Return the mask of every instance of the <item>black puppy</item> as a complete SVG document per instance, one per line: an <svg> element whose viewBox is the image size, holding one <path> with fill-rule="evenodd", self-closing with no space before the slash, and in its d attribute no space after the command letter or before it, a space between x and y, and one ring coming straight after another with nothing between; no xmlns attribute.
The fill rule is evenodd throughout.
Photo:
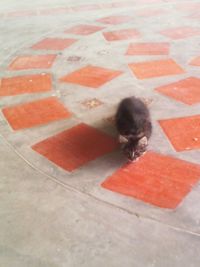
<svg viewBox="0 0 200 267"><path fill-rule="evenodd" d="M140 99L133 97L123 99L120 103L117 111L115 121L116 119L116 126L119 133L119 141L122 145L122 149L127 158L132 161L135 160L143 154L146 150L148 143L150 137L152 132L152 127L149 110L143 102Z"/></svg>

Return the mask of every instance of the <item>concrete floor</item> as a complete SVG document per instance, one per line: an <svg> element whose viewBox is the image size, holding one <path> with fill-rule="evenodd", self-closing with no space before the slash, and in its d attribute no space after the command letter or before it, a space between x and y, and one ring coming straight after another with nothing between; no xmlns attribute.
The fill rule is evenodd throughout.
<svg viewBox="0 0 200 267"><path fill-rule="evenodd" d="M200 194L199 177L194 185L189 184L190 189L175 208L163 208L158 205L152 205L152 199L147 197L148 201L143 201L142 196L136 198L101 188L101 183L123 165L125 161L119 150L103 155L71 172L55 164L32 149L33 145L83 122L94 127L109 136L116 137L116 130L107 118L113 117L118 101L129 94L143 97L149 104L154 127L153 135L149 146L151 150L189 162L198 169L200 161L200 147L178 150L160 127L158 120L199 115L200 108L199 93L194 91L191 100L196 102L191 105L184 103L184 96L178 101L157 92L153 89L193 76L200 79L198 66L190 65L191 60L199 55L200 36L198 30L191 34L199 25L199 13L200 1L152 0L115 2L111 5L103 0L93 1L48 0L30 1L2 0L0 6L0 77L4 78L45 73L52 73L52 90L44 92L19 94L22 84L15 86L15 94L10 95L2 92L6 89L0 83L0 171L1 175L0 188L0 267L83 267L99 267L103 265L112 267L158 267L183 266L198 267L200 263L200 213L199 204ZM15 130L3 111L7 107L46 98L54 95L73 115L69 119L59 120L30 128ZM122 72L123 74L95 90L76 84L60 82L60 78L89 64ZM140 79L129 70L128 63L164 59L172 58L184 71L177 75L165 75L149 79ZM50 69L43 68L16 70L7 69L16 57L24 55L44 55L53 54L58 56ZM169 53L157 55L125 55L129 44L135 42L167 42L170 46ZM32 46L47 37L79 39L76 43L64 50L35 50ZM140 38L110 42L103 37L102 32L130 28L132 27L140 32ZM93 34L84 36L63 32L77 24L87 24L105 28ZM191 27L180 39L170 38L159 33L163 30L180 26ZM95 20L112 15L129 17L133 19L122 24L108 25ZM95 108L83 103L94 98L104 103ZM186 137L181 144L185 145Z"/></svg>

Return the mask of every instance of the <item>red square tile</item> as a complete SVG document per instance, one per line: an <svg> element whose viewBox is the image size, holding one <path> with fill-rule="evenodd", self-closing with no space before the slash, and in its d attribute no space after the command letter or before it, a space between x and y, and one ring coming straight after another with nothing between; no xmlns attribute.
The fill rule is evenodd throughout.
<svg viewBox="0 0 200 267"><path fill-rule="evenodd" d="M165 95L173 98L186 104L190 105L198 103L200 103L200 78L190 77L189 78L167 85L156 88L157 91Z"/></svg>
<svg viewBox="0 0 200 267"><path fill-rule="evenodd" d="M31 69L35 69L50 68L52 65L56 57L57 56L52 54L50 55L36 55L20 56L15 59L9 66L9 70L20 70Z"/></svg>
<svg viewBox="0 0 200 267"><path fill-rule="evenodd" d="M186 150L199 149L200 147L200 115L195 115L195 116L176 118L172 119L160 120L159 122L163 130L172 144L176 151L182 151Z"/></svg>
<svg viewBox="0 0 200 267"><path fill-rule="evenodd" d="M133 43L129 45L128 49L126 54L129 55L168 55L169 53L169 43Z"/></svg>
<svg viewBox="0 0 200 267"><path fill-rule="evenodd" d="M106 27L102 27L91 25L78 25L76 26L75 26L71 28L66 30L65 33L69 33L79 35L89 35L94 33L100 31Z"/></svg>
<svg viewBox="0 0 200 267"><path fill-rule="evenodd" d="M136 14L136 16L149 17L160 15L164 13L166 11L163 9L152 9L147 8L139 10Z"/></svg>
<svg viewBox="0 0 200 267"><path fill-rule="evenodd" d="M134 18L126 16L108 16L110 17L105 17L97 20L97 21L102 23L115 25L125 23L130 21Z"/></svg>
<svg viewBox="0 0 200 267"><path fill-rule="evenodd" d="M184 73L184 71L175 61L171 59L166 59L168 60L161 60L142 62L129 64L129 66L132 71L138 79L144 79L158 77L172 75L180 74Z"/></svg>
<svg viewBox="0 0 200 267"><path fill-rule="evenodd" d="M47 38L32 46L33 49L39 49L56 50L63 50L70 46L77 41L76 39L72 39L54 38Z"/></svg>
<svg viewBox="0 0 200 267"><path fill-rule="evenodd" d="M21 94L30 93L34 93L41 92L50 91L52 87L52 79L50 74L45 73L43 74L27 75L14 77L2 78L0 81L0 96L8 96Z"/></svg>
<svg viewBox="0 0 200 267"><path fill-rule="evenodd" d="M195 58L190 62L190 65L196 66L200 66L200 56L199 56Z"/></svg>
<svg viewBox="0 0 200 267"><path fill-rule="evenodd" d="M191 191L192 187L200 180L200 165L190 163L182 160L152 152L148 152L135 163L128 164L119 169L115 173L102 183L103 187L112 191L120 193L135 198L162 208L176 208L187 194Z"/></svg>
<svg viewBox="0 0 200 267"><path fill-rule="evenodd" d="M112 41L125 40L139 37L140 35L140 34L137 30L133 29L122 29L124 30L119 30L108 32L104 32L103 34L106 40L108 41Z"/></svg>
<svg viewBox="0 0 200 267"><path fill-rule="evenodd" d="M71 116L71 113L60 103L56 97L51 97L47 98L31 102L21 104L16 106L8 107L7 107L2 110L4 115L13 129L16 130L33 127L35 126L45 124L54 121L67 118Z"/></svg>
<svg viewBox="0 0 200 267"><path fill-rule="evenodd" d="M32 146L33 149L53 162L62 168L68 171L72 171L87 163L112 151L117 148L117 144L116 140L112 137L92 127L85 124L80 124L70 129L60 133Z"/></svg>
<svg viewBox="0 0 200 267"><path fill-rule="evenodd" d="M60 79L63 82L67 82L81 85L86 86L93 88L97 88L101 86L105 83L115 78L121 74L122 74L122 72L103 68L89 65L81 69L75 71L65 76Z"/></svg>
<svg viewBox="0 0 200 267"><path fill-rule="evenodd" d="M161 34L166 36L172 39L181 39L189 37L196 35L200 35L200 28L197 28L188 26L186 27L180 27L168 29L164 30L160 32Z"/></svg>

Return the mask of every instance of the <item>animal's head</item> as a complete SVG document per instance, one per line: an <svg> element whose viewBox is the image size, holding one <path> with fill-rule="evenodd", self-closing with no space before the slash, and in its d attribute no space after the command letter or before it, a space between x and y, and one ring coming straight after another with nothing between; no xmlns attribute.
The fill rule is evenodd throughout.
<svg viewBox="0 0 200 267"><path fill-rule="evenodd" d="M128 159L128 160L132 161L135 160L143 154L146 150L148 143L147 137L145 136L142 137L138 139L132 139L131 137L127 137L119 135L119 141L121 144L123 152Z"/></svg>

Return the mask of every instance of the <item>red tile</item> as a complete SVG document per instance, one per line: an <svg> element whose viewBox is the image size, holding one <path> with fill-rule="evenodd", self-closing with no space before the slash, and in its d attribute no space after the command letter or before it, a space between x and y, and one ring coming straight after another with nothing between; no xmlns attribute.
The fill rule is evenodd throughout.
<svg viewBox="0 0 200 267"><path fill-rule="evenodd" d="M152 152L148 152L135 163L127 164L118 170L111 176L106 179L102 184L103 187L112 191L135 198L162 208L176 208L187 194L191 191L192 187L200 180L200 165L190 163L182 160Z"/></svg>
<svg viewBox="0 0 200 267"><path fill-rule="evenodd" d="M97 88L101 86L105 83L115 78L121 74L122 74L122 72L109 69L88 65L89 66L84 67L81 69L75 71L61 78L60 81L65 82L77 84L90 87L93 88Z"/></svg>
<svg viewBox="0 0 200 267"><path fill-rule="evenodd" d="M36 93L41 92L50 91L52 87L52 79L50 74L45 73L43 74L27 75L14 77L2 78L0 81L0 96L8 96L21 94L30 93Z"/></svg>
<svg viewBox="0 0 200 267"><path fill-rule="evenodd" d="M166 59L168 60L161 60L142 62L129 64L129 66L132 71L138 79L144 79L158 77L172 75L180 74L184 73L184 71L175 61L171 59Z"/></svg>
<svg viewBox="0 0 200 267"><path fill-rule="evenodd" d="M125 23L130 21L134 18L126 16L108 16L110 17L105 17L97 20L97 21L102 23L115 25Z"/></svg>
<svg viewBox="0 0 200 267"><path fill-rule="evenodd" d="M72 39L54 38L47 38L32 46L33 49L39 49L56 50L63 50L70 46L77 41L76 39Z"/></svg>
<svg viewBox="0 0 200 267"><path fill-rule="evenodd" d="M194 12L199 10L200 8L200 3L193 3L189 2L187 3L183 3L177 4L176 8L180 11L180 10L183 11L190 12L194 11Z"/></svg>
<svg viewBox="0 0 200 267"><path fill-rule="evenodd" d="M8 107L7 107L2 110L4 115L13 129L16 130L33 127L35 126L45 124L54 121L67 118L71 116L71 113L60 103L56 97L51 97L47 98L31 102L21 104L16 106Z"/></svg>
<svg viewBox="0 0 200 267"><path fill-rule="evenodd" d="M76 26L75 26L71 28L66 30L65 33L68 33L80 35L89 35L94 33L100 31L106 27L102 27L91 25L78 25Z"/></svg>
<svg viewBox="0 0 200 267"><path fill-rule="evenodd" d="M195 58L190 62L190 65L196 66L200 66L200 56L199 56Z"/></svg>
<svg viewBox="0 0 200 267"><path fill-rule="evenodd" d="M155 16L160 15L166 12L164 9L152 9L147 8L139 10L136 14L136 16L148 17L152 17Z"/></svg>
<svg viewBox="0 0 200 267"><path fill-rule="evenodd" d="M104 32L103 34L106 40L108 41L112 41L125 40L139 37L140 35L140 34L137 30L133 29L121 29L123 30L119 30L108 32Z"/></svg>
<svg viewBox="0 0 200 267"><path fill-rule="evenodd" d="M133 43L131 44L130 44L126 54L129 55L168 55L169 53L169 43Z"/></svg>
<svg viewBox="0 0 200 267"><path fill-rule="evenodd" d="M48 159L62 168L68 171L72 171L87 163L112 151L117 148L117 144L116 140L112 137L92 127L82 123L70 129L60 133L41 142L34 145L32 148L39 153L44 156Z"/></svg>
<svg viewBox="0 0 200 267"><path fill-rule="evenodd" d="M191 12L193 13L189 15L188 18L192 19L196 19L199 20L200 18L200 11L194 11L196 12Z"/></svg>
<svg viewBox="0 0 200 267"><path fill-rule="evenodd" d="M48 55L35 55L19 56L10 64L8 69L11 70L20 70L31 69L35 69L50 68L52 65L56 57L56 55L50 54Z"/></svg>
<svg viewBox="0 0 200 267"><path fill-rule="evenodd" d="M176 118L172 119L160 120L159 122L163 130L167 136L173 146L178 152L181 151L187 150L198 149L200 148L200 115L193 115L195 116Z"/></svg>
<svg viewBox="0 0 200 267"><path fill-rule="evenodd" d="M17 11L9 12L7 15L7 17L20 17L33 16L37 15L37 11L25 10L21 11Z"/></svg>
<svg viewBox="0 0 200 267"><path fill-rule="evenodd" d="M172 39L181 39L189 37L196 35L200 35L200 28L197 28L188 26L186 27L180 27L168 29L164 30L160 32L161 34L166 36Z"/></svg>
<svg viewBox="0 0 200 267"><path fill-rule="evenodd" d="M189 105L200 103L200 78L190 77L189 78L167 85L156 88L157 91L165 95L175 99Z"/></svg>
<svg viewBox="0 0 200 267"><path fill-rule="evenodd" d="M83 5L75 7L72 7L72 10L75 11L79 12L80 11L85 11L96 10L100 9L100 5L94 4L89 4L87 5Z"/></svg>

